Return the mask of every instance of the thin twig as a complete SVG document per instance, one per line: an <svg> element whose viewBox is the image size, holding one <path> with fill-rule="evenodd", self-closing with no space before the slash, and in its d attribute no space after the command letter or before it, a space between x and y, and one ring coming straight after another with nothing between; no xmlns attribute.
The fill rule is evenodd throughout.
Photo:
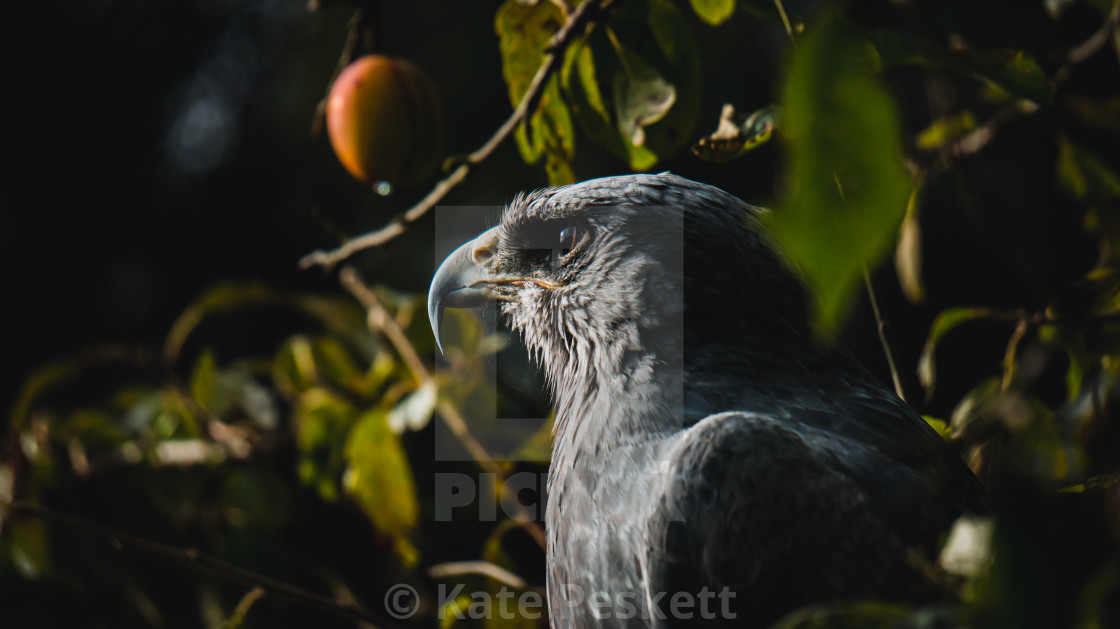
<svg viewBox="0 0 1120 629"><path fill-rule="evenodd" d="M468 574L476 574L488 577L517 589L525 589L528 585L524 578L494 563L481 560L450 562L435 565L429 568L428 573L431 578L437 579Z"/></svg>
<svg viewBox="0 0 1120 629"><path fill-rule="evenodd" d="M863 276L867 292L877 324L878 336L886 358L896 393L904 402L908 401L901 379L886 333L886 324L883 318L868 270L864 267Z"/></svg>
<svg viewBox="0 0 1120 629"><path fill-rule="evenodd" d="M237 605L228 622L236 626L240 626L243 622L245 617L254 604L261 598L265 596L266 592L261 586L254 586L251 590L244 595Z"/></svg>
<svg viewBox="0 0 1120 629"><path fill-rule="evenodd" d="M1056 71L1051 83L1055 88L1068 79L1073 67L1087 60L1108 44L1114 31L1120 28L1120 0L1114 0L1112 8L1101 27L1083 42L1069 51L1066 55L1066 63Z"/></svg>
<svg viewBox="0 0 1120 629"><path fill-rule="evenodd" d="M23 515L35 517L65 525L85 533L108 540L116 550L135 549L149 554L179 561L198 567L235 582L298 599L335 614L362 623L391 628L400 626L390 619L377 616L353 604L340 601L226 562L193 548L179 548L123 532L83 518L42 506L19 501L0 502L13 515Z"/></svg>
<svg viewBox="0 0 1120 629"><path fill-rule="evenodd" d="M927 171L949 169L953 163L961 158L975 154L988 145L1002 127L1012 121L1035 113L1040 110L1039 104L1026 99L1019 99L1000 110L982 125L959 138L944 145L934 153L932 158L919 165L913 162L909 164L913 172L921 173ZM1065 56L1065 63L1055 71L1050 81L1051 89L1055 91L1068 80L1073 68L1091 57L1110 41L1112 35L1120 26L1120 0L1115 0L1111 11L1099 29L1081 43L1069 50Z"/></svg>
<svg viewBox="0 0 1120 629"><path fill-rule="evenodd" d="M924 177L927 172L946 170L962 158L977 153L989 144L1003 126L1020 117L1032 114L1039 110L1039 106L1034 102L1024 99L1019 99L998 111L982 125L960 137L943 145L929 157L919 163L913 160L907 162L911 172L917 177Z"/></svg>
<svg viewBox="0 0 1120 629"><path fill-rule="evenodd" d="M596 10L608 0L585 0L569 17L550 42L544 59L519 105L483 146L464 158L461 164L442 180L416 205L393 219L384 227L349 240L334 250L311 252L300 261L300 267L304 269L319 266L329 269L361 250L382 245L403 233L407 226L426 214L454 188L463 181L474 167L486 159L516 128L519 123L528 115L530 106L534 104L551 76L559 67L566 48L590 21Z"/></svg>
<svg viewBox="0 0 1120 629"><path fill-rule="evenodd" d="M1031 321L1025 317L1019 320L1014 331L1009 339L1003 361L1003 367L1004 371L1001 383L1001 389L1005 392L1009 390L1014 379L1016 368L1016 363L1018 348L1022 340L1031 326Z"/></svg>
<svg viewBox="0 0 1120 629"><path fill-rule="evenodd" d="M325 119L326 109L330 93L339 75L354 59L358 43L362 36L361 32L365 24L365 13L360 6L354 12L348 25L347 37L337 63L322 99L317 103L313 118L310 135L314 139L321 134ZM310 10L317 10L314 6Z"/></svg>
<svg viewBox="0 0 1120 629"><path fill-rule="evenodd" d="M384 335L394 347L410 371L416 384L420 386L432 379L432 375L421 359L398 322L389 314L375 294L362 280L353 268L346 267L340 271L339 280L343 287L355 297L367 311L371 329ZM506 473L471 433L466 421L455 406L442 400L437 403L437 410L444 423L456 436L475 460L486 472L491 473L500 481L506 479ZM546 538L540 526L527 515L527 509L514 497L517 508L516 520L543 549L546 545Z"/></svg>
<svg viewBox="0 0 1120 629"><path fill-rule="evenodd" d="M795 36L793 28L784 5L783 0L774 0L775 5L782 21L784 27L790 40L793 41Z"/></svg>

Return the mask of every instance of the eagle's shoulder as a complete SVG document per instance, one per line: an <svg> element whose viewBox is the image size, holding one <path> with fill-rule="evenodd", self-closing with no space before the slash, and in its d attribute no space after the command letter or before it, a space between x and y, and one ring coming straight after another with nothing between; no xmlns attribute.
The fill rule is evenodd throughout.
<svg viewBox="0 0 1120 629"><path fill-rule="evenodd" d="M669 465L673 479L660 502L662 509L652 523L655 553L652 564L660 567L656 587L668 591L692 591L706 585L714 589L726 587L738 593L740 609L754 615L803 603L787 597L805 597L809 600L891 594L911 601L927 597L934 589L924 576L900 559L907 551L907 545L876 507L876 499L857 478L836 467L833 454L822 445L820 430L761 413L729 412L708 416L686 430L674 448Z"/></svg>

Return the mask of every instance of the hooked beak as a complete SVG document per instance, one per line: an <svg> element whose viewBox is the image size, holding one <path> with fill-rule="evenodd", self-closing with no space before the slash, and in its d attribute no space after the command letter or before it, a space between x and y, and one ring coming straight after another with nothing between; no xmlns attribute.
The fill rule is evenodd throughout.
<svg viewBox="0 0 1120 629"><path fill-rule="evenodd" d="M489 266L497 243L498 229L492 228L456 249L440 266L433 278L428 298L428 313L438 348L443 351L440 331L445 307L462 308L479 307L494 299L488 278L492 277Z"/></svg>

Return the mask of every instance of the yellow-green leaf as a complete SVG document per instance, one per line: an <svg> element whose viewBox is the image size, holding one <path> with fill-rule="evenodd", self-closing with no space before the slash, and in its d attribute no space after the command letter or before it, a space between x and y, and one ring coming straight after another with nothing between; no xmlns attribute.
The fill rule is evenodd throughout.
<svg viewBox="0 0 1120 629"><path fill-rule="evenodd" d="M734 13L735 7L735 0L691 0L691 5L694 11L706 22L714 26L718 26L728 19Z"/></svg>
<svg viewBox="0 0 1120 629"><path fill-rule="evenodd" d="M1056 165L1056 175L1059 186L1076 200L1107 201L1120 199L1120 176L1102 160L1084 147L1073 142L1064 135L1058 135L1058 157Z"/></svg>
<svg viewBox="0 0 1120 629"><path fill-rule="evenodd" d="M515 0L508 0L498 10L495 20L495 29L499 37L503 74L508 87L511 104L515 107L519 106L545 57L548 44L564 22L564 16L556 4L549 2L526 3ZM574 155L574 128L568 108L560 95L560 80L554 75L548 81L527 121L515 130L515 138L525 163L535 163L543 156L547 156L546 167L551 183L557 185L574 182L574 175L571 171L571 160Z"/></svg>
<svg viewBox="0 0 1120 629"><path fill-rule="evenodd" d="M218 375L216 359L212 350L206 348L199 357L191 374L189 388L192 396L204 409L219 415L225 411L229 403L218 386Z"/></svg>
<svg viewBox="0 0 1120 629"><path fill-rule="evenodd" d="M393 538L403 562L411 566L418 559L417 552L408 538L418 522L419 514L415 484L406 454L398 436L390 427L386 413L375 410L365 413L357 422L346 441L345 454L348 465L344 481L346 492L355 499L377 529Z"/></svg>
<svg viewBox="0 0 1120 629"><path fill-rule="evenodd" d="M936 149L960 137L976 128L977 123L971 111L964 111L959 113L941 118L933 122L919 134L916 140L916 146L921 149L926 150Z"/></svg>
<svg viewBox="0 0 1120 629"><path fill-rule="evenodd" d="M605 147L635 170L645 170L674 153L690 139L698 111L700 99L700 63L695 40L683 13L669 0L635 0L614 6L609 23L575 43L568 53L561 74L561 81L573 113L584 132L595 142Z"/></svg>
<svg viewBox="0 0 1120 629"><path fill-rule="evenodd" d="M352 404L322 388L314 388L301 393L293 409L297 448L300 454L299 475L303 482L316 488L324 500L331 501L337 499L339 481L345 468L344 446L358 412Z"/></svg>

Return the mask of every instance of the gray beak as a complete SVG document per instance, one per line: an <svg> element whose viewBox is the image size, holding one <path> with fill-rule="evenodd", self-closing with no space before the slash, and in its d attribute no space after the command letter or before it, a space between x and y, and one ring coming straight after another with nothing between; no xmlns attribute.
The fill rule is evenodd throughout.
<svg viewBox="0 0 1120 629"><path fill-rule="evenodd" d="M440 331L445 307L468 308L483 306L494 298L486 279L490 277L489 264L497 243L497 228L492 228L456 249L440 266L433 278L428 298L428 313L438 348L443 351Z"/></svg>

